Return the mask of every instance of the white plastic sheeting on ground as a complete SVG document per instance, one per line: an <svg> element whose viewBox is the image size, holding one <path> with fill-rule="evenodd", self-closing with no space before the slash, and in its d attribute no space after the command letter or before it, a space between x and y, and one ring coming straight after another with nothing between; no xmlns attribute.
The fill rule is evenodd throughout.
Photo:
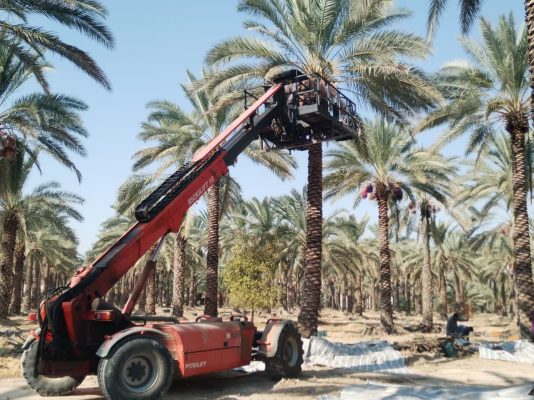
<svg viewBox="0 0 534 400"><path fill-rule="evenodd" d="M248 365L247 365L234 369L241 372L250 373L256 372L263 371L265 370L265 366L264 362L260 361L253 361Z"/></svg>
<svg viewBox="0 0 534 400"><path fill-rule="evenodd" d="M533 385L520 386L502 389L483 389L461 388L446 388L436 387L412 386L388 385L369 383L370 384L356 385L346 387L341 390L339 397L325 395L318 397L318 400L427 400L497 400L501 399L514 400L531 400L534 398L528 395Z"/></svg>
<svg viewBox="0 0 534 400"><path fill-rule="evenodd" d="M524 340L519 340L519 341L490 344L479 344L479 348L480 358L487 359L501 360L522 363L534 364L534 344Z"/></svg>
<svg viewBox="0 0 534 400"><path fill-rule="evenodd" d="M323 338L312 337L310 340L304 340L304 358L306 363L337 368L347 368L365 372L384 372L398 374L406 374L410 373L400 352L394 350L390 344L386 341L369 341L352 344L336 343L330 342Z"/></svg>

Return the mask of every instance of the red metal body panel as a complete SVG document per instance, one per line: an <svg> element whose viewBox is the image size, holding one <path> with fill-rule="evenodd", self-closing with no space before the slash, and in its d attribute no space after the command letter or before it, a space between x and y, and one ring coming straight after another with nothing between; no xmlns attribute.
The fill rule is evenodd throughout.
<svg viewBox="0 0 534 400"><path fill-rule="evenodd" d="M256 329L252 323L248 322L206 322L175 324L162 324L146 325L148 327L160 330L168 334L166 338L161 339L177 363L179 376L188 377L237 367L250 364L251 358L251 353L253 337Z"/></svg>

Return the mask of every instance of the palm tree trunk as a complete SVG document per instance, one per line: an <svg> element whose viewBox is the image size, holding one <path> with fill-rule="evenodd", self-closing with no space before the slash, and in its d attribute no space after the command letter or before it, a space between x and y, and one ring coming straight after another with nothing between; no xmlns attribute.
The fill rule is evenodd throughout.
<svg viewBox="0 0 534 400"><path fill-rule="evenodd" d="M219 229L220 205L220 184L218 180L212 186L209 193L208 208L208 239L207 260L206 283L206 290L204 314L216 317L218 314L218 275Z"/></svg>
<svg viewBox="0 0 534 400"><path fill-rule="evenodd" d="M40 292L41 286L41 262L35 262L33 268L33 275L31 291L31 310L37 310L41 291Z"/></svg>
<svg viewBox="0 0 534 400"><path fill-rule="evenodd" d="M322 143L317 143L310 146L308 150L308 174L306 228L306 243L304 277L301 304L301 310L298 319L301 334L305 337L309 337L317 332L321 295L321 270L322 248Z"/></svg>
<svg viewBox="0 0 534 400"><path fill-rule="evenodd" d="M528 119L526 115L512 116L508 118L506 127L512 138L512 154L513 166L512 170L513 186L513 206L514 228L513 232L514 252L514 268L516 276L518 300L518 323L522 338L532 338L530 330L530 315L534 309L534 283L532 274L528 212L527 207L527 184L525 162L525 138L528 131Z"/></svg>
<svg viewBox="0 0 534 400"><path fill-rule="evenodd" d="M391 333L394 331L393 320L393 315L391 299L391 277L390 260L389 239L388 235L389 231L388 208L388 201L387 196L383 195L378 196L379 216L379 236L380 258L380 318L382 326L387 333Z"/></svg>
<svg viewBox="0 0 534 400"><path fill-rule="evenodd" d="M330 308L334 309L335 307L335 284L333 280L330 280L328 284L329 292L329 300Z"/></svg>
<svg viewBox="0 0 534 400"><path fill-rule="evenodd" d="M138 307L138 311L141 313L146 313L146 298L147 300L146 291L146 285L145 287L140 295L139 300L137 305Z"/></svg>
<svg viewBox="0 0 534 400"><path fill-rule="evenodd" d="M33 263L27 263L26 267L24 285L24 293L23 298L22 311L25 313L29 312L32 308L32 290L34 275L34 267Z"/></svg>
<svg viewBox="0 0 534 400"><path fill-rule="evenodd" d="M463 287L463 283L458 273L456 273L455 276L455 296L456 306L457 310L462 311L464 310L464 302Z"/></svg>
<svg viewBox="0 0 534 400"><path fill-rule="evenodd" d="M44 275L42 280L43 288L42 293L44 293L50 289L51 289L51 284L50 280L51 276L51 267L49 262L46 258L44 261L45 268L44 269Z"/></svg>
<svg viewBox="0 0 534 400"><path fill-rule="evenodd" d="M393 310L397 311L398 300L397 293L395 289L396 285L395 273L393 271L392 280L392 306Z"/></svg>
<svg viewBox="0 0 534 400"><path fill-rule="evenodd" d="M371 284L371 299L370 297L371 303L371 310L375 312L379 310L378 303L378 291L376 287L377 285L374 279L373 278L373 282Z"/></svg>
<svg viewBox="0 0 534 400"><path fill-rule="evenodd" d="M406 275L405 286L405 310L407 315L410 315L412 310L412 298L411 293L412 295L411 282L411 275L409 271Z"/></svg>
<svg viewBox="0 0 534 400"><path fill-rule="evenodd" d="M502 314L502 309L500 301L498 288L495 279L491 279L493 280L490 280L489 285L491 286L493 297L494 305L493 312L497 315L501 316Z"/></svg>
<svg viewBox="0 0 534 400"><path fill-rule="evenodd" d="M534 0L524 0L525 9L526 23L528 45L529 67L530 80L531 94L531 115L534 119Z"/></svg>
<svg viewBox="0 0 534 400"><path fill-rule="evenodd" d="M146 310L147 314L154 315L156 314L156 265L154 265L148 279L146 287ZM156 262L152 261L147 261L150 262Z"/></svg>
<svg viewBox="0 0 534 400"><path fill-rule="evenodd" d="M12 213L7 213L4 219L0 248L0 318L7 318L9 309L10 301L12 293L13 275L13 263L16 241L17 232L19 221L17 215Z"/></svg>
<svg viewBox="0 0 534 400"><path fill-rule="evenodd" d="M196 295L197 297L196 288L196 282L195 271L193 267L194 266L190 266L190 272L189 293L189 305L190 307L194 307L196 303Z"/></svg>
<svg viewBox="0 0 534 400"><path fill-rule="evenodd" d="M508 314L508 308L507 310L508 304L507 306L506 290L505 281L502 281L501 284L500 292L503 310L503 316L507 316Z"/></svg>
<svg viewBox="0 0 534 400"><path fill-rule="evenodd" d="M396 301L395 306L395 310L400 312L401 310L401 286L400 277L399 275L395 281L395 297ZM398 271L397 271L398 273L400 272Z"/></svg>
<svg viewBox="0 0 534 400"><path fill-rule="evenodd" d="M173 316L183 317L184 301L185 266L185 248L186 242L180 231L176 235L176 245L174 251L173 270L172 311Z"/></svg>
<svg viewBox="0 0 534 400"><path fill-rule="evenodd" d="M440 318L443 320L447 320L448 314L447 291L445 272L445 269L443 265L440 265L439 272L439 282L440 288L439 286L440 298Z"/></svg>
<svg viewBox="0 0 534 400"><path fill-rule="evenodd" d="M355 275L355 312L356 314L361 316L363 315L362 294L362 283L361 274L358 270Z"/></svg>
<svg viewBox="0 0 534 400"><path fill-rule="evenodd" d="M421 324L424 331L429 332L432 330L433 324L433 292L431 263L430 246L430 219L429 210L427 209L428 205L427 205L422 209L423 235L424 244L423 245L424 256L422 274L422 319Z"/></svg>
<svg viewBox="0 0 534 400"><path fill-rule="evenodd" d="M14 275L13 294L12 294L9 312L13 315L17 315L21 313L22 288L23 278L23 271L25 256L25 242L24 238L20 238L17 242L15 249L15 260Z"/></svg>

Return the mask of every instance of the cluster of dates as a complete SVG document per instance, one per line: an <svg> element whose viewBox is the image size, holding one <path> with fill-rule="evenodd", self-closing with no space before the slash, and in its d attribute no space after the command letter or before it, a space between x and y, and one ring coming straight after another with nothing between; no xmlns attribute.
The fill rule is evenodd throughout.
<svg viewBox="0 0 534 400"><path fill-rule="evenodd" d="M390 183L386 191L390 197L394 201L401 201L403 197L403 191L401 187L397 185ZM374 186L371 182L362 187L360 194L363 199L376 200L376 191Z"/></svg>

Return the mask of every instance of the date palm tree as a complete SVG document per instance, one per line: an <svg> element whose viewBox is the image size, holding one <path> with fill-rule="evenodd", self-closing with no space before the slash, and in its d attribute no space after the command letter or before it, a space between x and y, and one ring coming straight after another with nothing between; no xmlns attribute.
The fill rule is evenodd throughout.
<svg viewBox="0 0 534 400"><path fill-rule="evenodd" d="M432 226L432 236L435 247L435 252L433 261L438 273L440 306L439 313L441 319L446 320L449 309L447 291L447 276L453 275L454 290L456 294L456 307L461 307L463 302L461 292L462 288L458 283L464 277L474 276L477 264L476 258L476 250L472 245L472 239L469 233L463 232L458 229L450 222L440 222Z"/></svg>
<svg viewBox="0 0 534 400"><path fill-rule="evenodd" d="M526 200L529 178L527 177L526 158L527 135L529 130L529 106L528 51L527 34L524 29L516 31L514 18L511 14L500 18L498 25L494 28L486 19L481 19L480 24L483 40L479 43L463 38L462 45L474 63L460 62L448 64L437 76L437 82L449 101L446 105L431 113L423 122L420 128L428 128L447 123L450 128L443 140L451 140L465 133L470 133L467 152L487 148L496 129L504 128L510 136L511 143L515 267L519 304L519 325L523 337L529 337L530 320L529 316L534 306L534 282L532 278L532 272L528 216Z"/></svg>
<svg viewBox="0 0 534 400"><path fill-rule="evenodd" d="M508 214L513 208L514 199L513 180L513 160L510 134L502 132L488 139L488 147L477 161L470 163L470 168L464 177L462 188L457 197L458 204L467 205L471 207L478 205L480 216L484 216L496 209L504 209ZM534 147L529 134L526 139L525 166L527 173L526 179L527 191L532 194L532 173L534 165Z"/></svg>
<svg viewBox="0 0 534 400"><path fill-rule="evenodd" d="M82 263L77 251L78 241L74 232L68 225L69 219L61 215L62 209L56 210L55 223L51 224L47 219L34 218L30 215L26 216L26 233L23 238L19 238L24 244L27 251L24 258L24 262L26 270L24 276L24 293L21 306L21 297L22 279L15 281L10 309L10 314L19 314L22 305L22 310L26 312L37 309L39 304L39 293L42 282L45 290L64 284L73 273Z"/></svg>
<svg viewBox="0 0 534 400"><path fill-rule="evenodd" d="M340 197L346 195L358 195L362 186L372 186L372 198L377 201L379 220L378 230L380 261L381 324L387 333L394 331L391 298L391 276L389 234L389 209L391 204L401 199L403 192L413 199L413 190L417 190L441 201L445 201L445 187L448 177L455 170L438 152L419 149L409 132L383 121L376 120L367 122L364 126L366 141L348 142L328 153L326 167L329 173L324 180L327 197Z"/></svg>
<svg viewBox="0 0 534 400"><path fill-rule="evenodd" d="M332 278L330 282L339 281L339 276L346 276L347 280L342 280L345 288L353 289L347 294L350 299L354 298L354 312L360 316L363 314L362 287L362 276L365 272L364 264L368 262L369 254L366 247L362 245L361 240L366 228L368 221L367 217L359 221L351 215L347 217L339 217L334 219L333 223L334 227L333 232L325 246L327 250L325 256L325 261L332 266ZM328 275L326 274L325 279L328 279Z"/></svg>
<svg viewBox="0 0 534 400"><path fill-rule="evenodd" d="M422 235L423 257L423 262L421 274L422 317L421 326L422 330L426 332L431 332L433 328L433 317L434 289L432 267L432 257L430 245L432 234L432 228L436 225L435 216L437 208L435 200L424 194L417 196L418 203L417 207L420 214L420 228ZM446 200L445 196L450 195L443 189L441 200Z"/></svg>
<svg viewBox="0 0 534 400"><path fill-rule="evenodd" d="M172 168L176 168L191 158L195 152L221 132L236 116L236 106L221 106L221 102L226 100L225 96L220 96L206 90L198 89L199 80L192 73L188 72L189 83L181 86L194 111L187 113L179 106L167 101L153 102L149 104L150 112L147 122L143 124L140 138L146 142L155 142L155 146L144 148L135 154L136 162L133 169L138 170L152 164L159 165L156 176ZM219 253L219 223L222 215L221 200L230 198L229 194L237 192L231 180L224 178L226 183L223 188L218 180L208 192L208 238L205 315L217 316L217 300ZM251 144L244 153L255 162L265 166L282 179L291 178L291 171L296 165L292 157L286 154L274 152L262 152L257 144Z"/></svg>
<svg viewBox="0 0 534 400"><path fill-rule="evenodd" d="M534 110L534 0L524 0L526 29L528 48L528 55L531 95L531 110ZM468 33L472 25L479 15L485 0L460 0L461 11L460 16L461 27L464 34ZM449 0L430 0L430 6L427 27L429 38L433 36L436 30L440 18L447 5ZM534 119L534 112L531 111L532 116Z"/></svg>
<svg viewBox="0 0 534 400"><path fill-rule="evenodd" d="M83 219L74 206L82 203L82 199L77 195L61 190L59 184L55 182L44 183L38 186L28 193L26 186L30 172L36 163L36 156L25 158L25 152L19 152L15 160L0 160L0 215L2 219L2 232L0 252L0 318L7 318L9 305L13 288L13 263L18 231L24 228L27 218L38 218L50 225L58 224L58 215L79 220Z"/></svg>
<svg viewBox="0 0 534 400"><path fill-rule="evenodd" d="M69 156L69 151L84 156L87 152L80 140L87 137L87 132L80 117L79 112L88 108L81 100L61 94L45 93L32 93L24 95L17 94L24 89L24 84L33 78L42 75L46 66L37 55L32 55L34 63L25 62L17 57L17 43L12 43L7 45L0 45L0 131L14 134L24 146L20 151L35 151L38 146L61 163L74 171L80 180L81 175Z"/></svg>
<svg viewBox="0 0 534 400"><path fill-rule="evenodd" d="M237 9L253 18L245 22L245 28L257 35L232 38L218 43L208 53L207 62L223 69L212 76L211 85L214 89L224 92L228 86L240 81L252 87L282 71L296 68L305 73L314 73L348 91L357 104L392 119L403 120L416 109L425 109L439 97L420 71L399 59L422 58L428 54L429 50L424 40L412 34L390 28L395 22L408 16L407 11L395 9L391 0L356 1L352 0L241 0ZM299 320L301 332L306 336L316 332L321 288L321 272L322 168L322 143L314 143L308 149L307 241L304 297Z"/></svg>
<svg viewBox="0 0 534 400"><path fill-rule="evenodd" d="M0 39L1 47L11 47L13 43L17 43L13 49L17 58L28 67L35 63L33 54L37 52L44 55L49 52L66 59L78 67L103 86L109 89L110 84L104 73L90 55L77 47L64 41L56 34L28 22L37 17L44 17L65 27L76 30L85 36L109 48L113 48L114 40L112 35L105 23L107 12L103 4L97 0L71 0L67 1L47 0L3 0L0 5L0 22L1 32ZM40 74L40 82L46 88L46 82Z"/></svg>

